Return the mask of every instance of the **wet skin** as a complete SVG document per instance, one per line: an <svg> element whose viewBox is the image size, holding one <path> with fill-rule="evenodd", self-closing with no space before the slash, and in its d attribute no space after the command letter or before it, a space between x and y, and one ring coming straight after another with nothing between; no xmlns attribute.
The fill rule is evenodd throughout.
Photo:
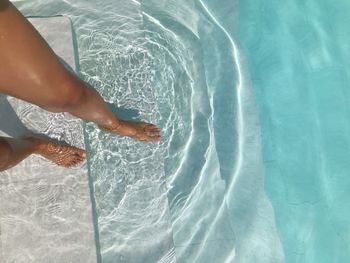
<svg viewBox="0 0 350 263"><path fill-rule="evenodd" d="M50 47L23 15L7 0L0 0L0 92L35 104L44 109L53 112L68 112L79 118L96 123L102 130L124 136L128 136L137 140L152 142L160 141L160 130L157 126L148 123L132 122L121 120L109 110L104 101L96 90L73 74L66 70ZM80 149L73 147L61 145L61 149L56 155L61 153L63 158L71 160L75 156L80 156L74 164L81 162L83 156ZM6 147L11 147L12 158L17 160L14 156L18 147L14 149L4 138L0 138L0 142L5 140L0 146L0 151L6 152ZM60 165L67 166L64 160L58 161L53 155L42 152L40 154ZM18 140L19 143L28 144L28 140ZM11 164L7 165L13 167L12 161L8 160ZM31 143L35 145L39 142ZM34 151L31 153L39 153Z"/></svg>

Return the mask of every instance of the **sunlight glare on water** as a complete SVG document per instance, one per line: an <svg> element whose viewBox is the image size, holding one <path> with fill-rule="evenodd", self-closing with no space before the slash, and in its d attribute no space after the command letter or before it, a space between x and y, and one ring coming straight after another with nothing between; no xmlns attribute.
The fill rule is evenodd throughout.
<svg viewBox="0 0 350 263"><path fill-rule="evenodd" d="M223 262L283 262L284 255L275 227L273 210L263 190L263 168L260 145L260 128L249 76L244 56L234 35L235 27L231 24L238 22L237 1L227 2L226 8L233 11L227 22L218 15L223 9L212 1L161 1L145 0L140 3L135 1L50 1L44 5L41 0L18 3L19 8L27 15L65 15L71 18L77 39L81 76L96 88L115 112L128 118L140 119L157 123L162 129L162 142L158 144L147 144L103 133L90 123L84 127L89 155L89 167L96 213L100 259L104 262L138 262L180 262L202 263Z"/></svg>

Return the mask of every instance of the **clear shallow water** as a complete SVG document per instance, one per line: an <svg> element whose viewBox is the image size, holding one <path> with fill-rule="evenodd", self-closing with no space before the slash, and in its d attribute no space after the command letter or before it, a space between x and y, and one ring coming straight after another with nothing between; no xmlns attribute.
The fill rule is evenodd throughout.
<svg viewBox="0 0 350 263"><path fill-rule="evenodd" d="M240 262L283 262L283 253L275 227L273 210L263 190L263 165L261 157L259 124L248 72L243 55L234 39L231 23L239 21L236 11L224 21L218 15L223 11L219 6L199 1L187 2L164 1L155 3L150 1L124 3L108 2L63 2L53 1L45 4L29 1L19 5L26 15L68 15L72 20L76 35L82 77L94 85L115 111L120 112L116 107L122 106L129 117L135 116L135 110L141 119L158 123L163 128L163 141L159 144L146 144L101 133L92 123L85 126L88 150L92 192L94 198L98 249L98 259L104 262ZM234 2L226 6L233 11L237 6Z"/></svg>
<svg viewBox="0 0 350 263"><path fill-rule="evenodd" d="M349 35L346 28L348 4L339 0L334 5L313 1L305 4L295 0L283 3L256 1L226 2L220 5L214 1L161 1L143 0L140 6L137 2L93 1L88 2L78 1L28 1L19 5L26 15L68 15L72 20L76 35L82 76L97 88L114 110L131 118L139 113L142 119L159 123L163 130L163 141L158 145L141 143L100 133L92 124L85 125L90 154L89 163L99 237L99 251L101 262L172 262L176 258L178 262L285 262L318 262L345 262L349 256L349 232L346 209L349 164L347 160L349 141L347 137L349 112L347 108L348 88ZM265 170L265 188L276 212L277 232L274 223L275 214L265 194L263 176ZM116 106L132 109L122 112ZM262 132L262 156L260 141L260 128Z"/></svg>

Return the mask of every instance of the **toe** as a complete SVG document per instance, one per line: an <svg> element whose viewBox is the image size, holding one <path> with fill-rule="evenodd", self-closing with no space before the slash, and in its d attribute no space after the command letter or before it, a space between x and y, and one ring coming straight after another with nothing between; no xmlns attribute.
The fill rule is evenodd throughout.
<svg viewBox="0 0 350 263"><path fill-rule="evenodd" d="M86 152L82 150L81 150L77 153L75 154L81 158L79 159L85 159L86 157Z"/></svg>
<svg viewBox="0 0 350 263"><path fill-rule="evenodd" d="M151 132L156 133L160 134L159 133L162 131L160 129L156 128L157 129L152 129Z"/></svg>
<svg viewBox="0 0 350 263"><path fill-rule="evenodd" d="M69 161L70 166L71 165L74 165L75 164L77 160L76 156L72 156Z"/></svg>
<svg viewBox="0 0 350 263"><path fill-rule="evenodd" d="M158 127L146 127L145 130L146 133L149 134L159 135L161 131Z"/></svg>
<svg viewBox="0 0 350 263"><path fill-rule="evenodd" d="M83 159L80 157L82 156L76 155L74 159L74 163L78 163L82 162Z"/></svg>
<svg viewBox="0 0 350 263"><path fill-rule="evenodd" d="M160 132L158 131L148 131L145 133L149 136L159 136L160 134Z"/></svg>
<svg viewBox="0 0 350 263"><path fill-rule="evenodd" d="M66 161L66 167L70 167L71 168L77 166L80 162L81 164L82 158L79 153L80 152L74 152L76 153L72 153Z"/></svg>
<svg viewBox="0 0 350 263"><path fill-rule="evenodd" d="M68 162L63 163L65 164L60 164L63 166L67 168L73 167L72 166L72 162L70 161Z"/></svg>
<svg viewBox="0 0 350 263"><path fill-rule="evenodd" d="M149 127L145 129L148 131L156 131L160 132L160 129L156 127Z"/></svg>
<svg viewBox="0 0 350 263"><path fill-rule="evenodd" d="M157 128L157 126L153 124L148 124L144 127L148 129L151 128Z"/></svg>
<svg viewBox="0 0 350 263"><path fill-rule="evenodd" d="M70 162L69 167L74 167L78 165L78 164L82 161L77 158L74 159Z"/></svg>
<svg viewBox="0 0 350 263"><path fill-rule="evenodd" d="M86 158L84 156L80 154L76 154L76 158L75 159L80 162L84 160Z"/></svg>
<svg viewBox="0 0 350 263"><path fill-rule="evenodd" d="M78 166L81 162L81 160L77 159L72 163L72 166Z"/></svg>
<svg viewBox="0 0 350 263"><path fill-rule="evenodd" d="M149 136L147 137L147 141L152 142L156 142L160 141L160 138L162 138L158 135L154 136Z"/></svg>

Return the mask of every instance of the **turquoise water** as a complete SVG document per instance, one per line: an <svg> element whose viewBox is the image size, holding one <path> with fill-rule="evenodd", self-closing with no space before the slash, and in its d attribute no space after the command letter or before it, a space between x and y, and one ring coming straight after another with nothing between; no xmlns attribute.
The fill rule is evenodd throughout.
<svg viewBox="0 0 350 263"><path fill-rule="evenodd" d="M96 227L97 258L101 262L185 262L193 263L232 262L302 263L325 262L346 263L349 257L349 182L349 118L349 30L347 24L350 5L345 1L287 1L283 2L254 0L217 2L212 0L174 1L170 0L116 1L54 1L28 0L17 4L26 15L45 16L62 14L71 17L76 36L81 76L96 87L114 111L128 118L137 118L157 123L164 130L161 144L146 144L102 133L92 124L85 124L86 141L89 153L89 169Z"/></svg>
<svg viewBox="0 0 350 263"><path fill-rule="evenodd" d="M349 20L350 2L338 0L336 1L241 1L239 38L249 61L249 67L258 104L261 123L266 182L265 187L274 207L278 229L283 245L287 262L350 262L349 205L350 163L348 159L350 149L349 130L349 61L350 56L349 49L350 37Z"/></svg>

